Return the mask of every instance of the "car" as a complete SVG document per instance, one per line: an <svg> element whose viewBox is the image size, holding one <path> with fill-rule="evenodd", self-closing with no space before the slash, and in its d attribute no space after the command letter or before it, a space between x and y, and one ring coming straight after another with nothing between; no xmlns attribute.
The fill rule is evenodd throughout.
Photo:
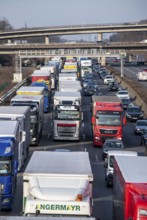
<svg viewBox="0 0 147 220"><path fill-rule="evenodd" d="M107 158L108 151L111 150L122 150L124 149L124 145L122 141L123 140L116 139L112 138L114 139L107 139L102 146L102 158L104 161L106 157Z"/></svg>
<svg viewBox="0 0 147 220"><path fill-rule="evenodd" d="M120 88L118 84L119 83L113 82L109 84L108 92L109 91L118 91Z"/></svg>
<svg viewBox="0 0 147 220"><path fill-rule="evenodd" d="M117 97L121 99L124 98L130 98L130 96L127 90L119 90L116 94Z"/></svg>
<svg viewBox="0 0 147 220"><path fill-rule="evenodd" d="M126 119L129 121L136 121L140 119L143 119L144 115L144 114L140 107L138 106L131 106L133 107L128 107L126 111Z"/></svg>
<svg viewBox="0 0 147 220"><path fill-rule="evenodd" d="M141 132L141 145L146 146L147 148L147 128L145 129Z"/></svg>
<svg viewBox="0 0 147 220"><path fill-rule="evenodd" d="M134 134L137 134L135 135L139 134L139 135L144 131L142 130L147 129L147 119L142 119L144 120L137 120L134 128Z"/></svg>
<svg viewBox="0 0 147 220"><path fill-rule="evenodd" d="M122 106L125 111L128 107L133 106L135 105L131 102L130 98L121 98Z"/></svg>
<svg viewBox="0 0 147 220"><path fill-rule="evenodd" d="M112 75L108 74L107 76L106 74L103 80L104 84L108 84L115 81L114 80L114 79Z"/></svg>
<svg viewBox="0 0 147 220"><path fill-rule="evenodd" d="M88 86L84 87L84 95L94 95L95 94L97 90L94 85L90 84L92 85L86 85Z"/></svg>

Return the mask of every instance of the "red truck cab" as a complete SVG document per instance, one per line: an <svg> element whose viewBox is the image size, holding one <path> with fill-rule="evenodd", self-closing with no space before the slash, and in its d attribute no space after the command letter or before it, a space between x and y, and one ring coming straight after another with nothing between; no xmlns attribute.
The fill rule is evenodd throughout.
<svg viewBox="0 0 147 220"><path fill-rule="evenodd" d="M92 122L93 142L94 146L102 146L105 140L109 138L116 138L121 140L122 139L122 135L123 125L127 124L126 123L126 119L124 115L123 117L123 111L122 104L118 97L114 96L92 96Z"/></svg>

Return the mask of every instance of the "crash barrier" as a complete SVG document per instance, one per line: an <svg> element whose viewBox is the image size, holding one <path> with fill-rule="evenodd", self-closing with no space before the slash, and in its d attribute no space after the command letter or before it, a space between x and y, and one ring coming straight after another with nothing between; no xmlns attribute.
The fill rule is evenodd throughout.
<svg viewBox="0 0 147 220"><path fill-rule="evenodd" d="M18 88L20 88L20 87L28 82L28 78L26 78L20 82L16 85L10 90L7 92L1 97L0 98L0 104L3 104L4 103L11 97L15 94Z"/></svg>
<svg viewBox="0 0 147 220"><path fill-rule="evenodd" d="M147 104L141 97L141 96L144 97L144 94L145 92L141 94L140 95L138 91L136 91L140 88L137 87L137 84L140 84L136 82L135 84L133 83L135 82L131 79L125 76L123 77L122 78L120 72L111 67L112 66L107 66L107 68L116 80L122 87L122 88L127 89L127 90L131 95L135 101L136 104L141 107L144 112L145 117L147 117ZM134 88L133 89L133 84L134 84Z"/></svg>

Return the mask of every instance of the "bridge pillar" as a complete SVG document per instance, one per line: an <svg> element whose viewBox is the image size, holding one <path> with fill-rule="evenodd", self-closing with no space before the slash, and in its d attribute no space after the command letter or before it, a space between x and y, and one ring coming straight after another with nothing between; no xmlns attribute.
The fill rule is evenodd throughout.
<svg viewBox="0 0 147 220"><path fill-rule="evenodd" d="M10 39L9 38L7 43L10 44L12 43L12 40Z"/></svg>
<svg viewBox="0 0 147 220"><path fill-rule="evenodd" d="M98 39L97 37L98 41L102 41L102 33L98 33Z"/></svg>
<svg viewBox="0 0 147 220"><path fill-rule="evenodd" d="M50 42L49 36L45 36L45 44L49 44Z"/></svg>
<svg viewBox="0 0 147 220"><path fill-rule="evenodd" d="M100 64L103 66L107 65L106 64L106 58L105 57L101 57L100 60Z"/></svg>

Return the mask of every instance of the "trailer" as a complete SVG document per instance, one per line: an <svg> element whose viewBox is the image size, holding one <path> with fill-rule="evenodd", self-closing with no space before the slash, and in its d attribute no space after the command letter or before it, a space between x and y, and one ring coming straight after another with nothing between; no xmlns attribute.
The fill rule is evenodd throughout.
<svg viewBox="0 0 147 220"><path fill-rule="evenodd" d="M92 192L93 174L91 168L88 152L69 152L41 151L37 151L33 153L33 154L23 174L23 212L25 216L34 215L47 215L58 216L56 215L65 216L79 216L84 217L88 216L90 217L92 213ZM44 163L40 163L41 160Z"/></svg>
<svg viewBox="0 0 147 220"><path fill-rule="evenodd" d="M141 156L136 157L120 156L116 156L114 160L114 174L113 195L113 219L116 220L147 220L147 171L146 167L147 161L147 157Z"/></svg>

